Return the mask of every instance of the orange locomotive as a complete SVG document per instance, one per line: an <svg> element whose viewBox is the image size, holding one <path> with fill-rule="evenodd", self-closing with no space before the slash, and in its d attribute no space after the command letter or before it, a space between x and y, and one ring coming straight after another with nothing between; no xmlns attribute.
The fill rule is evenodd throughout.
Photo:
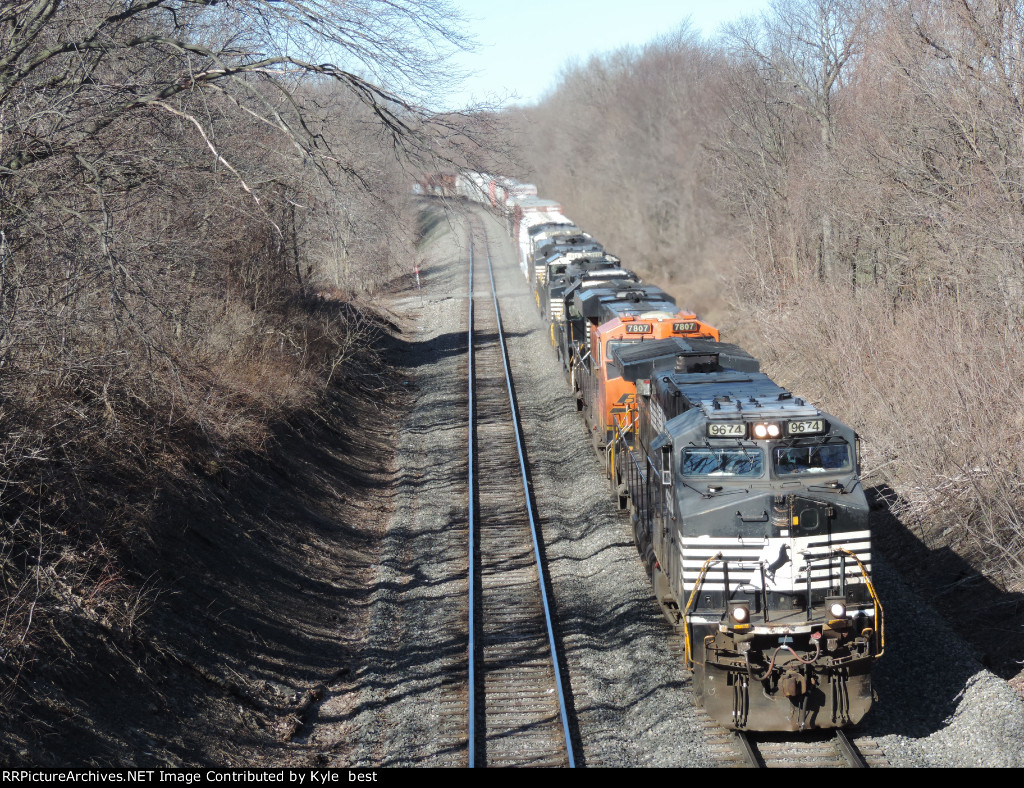
<svg viewBox="0 0 1024 788"><path fill-rule="evenodd" d="M586 344L577 351L574 379L578 384L579 406L596 447L600 452L621 435L632 445L631 433L635 420L636 384L627 380L609 363L614 349L629 344L675 337L700 337L719 340L718 330L697 318L695 314L680 310L671 296L659 288L648 285L634 285L623 288L603 286L576 290L573 295L575 309L586 322Z"/></svg>

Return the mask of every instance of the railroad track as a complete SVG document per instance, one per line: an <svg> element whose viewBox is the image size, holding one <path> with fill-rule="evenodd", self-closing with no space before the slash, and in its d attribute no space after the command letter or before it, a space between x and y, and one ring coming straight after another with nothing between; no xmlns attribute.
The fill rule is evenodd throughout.
<svg viewBox="0 0 1024 788"><path fill-rule="evenodd" d="M698 709L699 723L705 732L705 743L718 762L727 767L766 768L884 768L890 765L880 745L873 738L837 729L810 731L803 733L736 732L725 729L710 718L702 709ZM685 647L681 637L670 638L670 651L682 666L684 661Z"/></svg>
<svg viewBox="0 0 1024 788"><path fill-rule="evenodd" d="M764 768L878 768L890 765L878 743L870 737L852 735L842 730L817 731L800 734L736 732L724 730L707 718L705 724L708 745L723 765L739 767Z"/></svg>
<svg viewBox="0 0 1024 788"><path fill-rule="evenodd" d="M470 766L575 766L567 703L557 653L548 591L544 579L540 538L532 506L518 416L485 230L474 217L470 217L469 352L469 632L469 705L468 760Z"/></svg>

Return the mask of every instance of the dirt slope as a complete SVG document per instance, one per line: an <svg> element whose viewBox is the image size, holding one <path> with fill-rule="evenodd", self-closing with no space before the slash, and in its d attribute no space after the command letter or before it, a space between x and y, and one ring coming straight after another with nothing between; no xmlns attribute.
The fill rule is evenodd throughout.
<svg viewBox="0 0 1024 788"><path fill-rule="evenodd" d="M36 658L23 673L0 734L0 765L50 766L315 765L327 760L306 743L304 726L329 688L343 687L357 669L370 589L367 583L389 501L394 423L406 400L402 380L387 370L351 372L326 409L278 429L270 457L243 459L238 473L221 471L202 482L201 493L188 500L166 498L159 503L159 517L134 539L124 564L145 581L134 630L110 626L106 610L70 593L65 613L74 626L42 640Z"/></svg>

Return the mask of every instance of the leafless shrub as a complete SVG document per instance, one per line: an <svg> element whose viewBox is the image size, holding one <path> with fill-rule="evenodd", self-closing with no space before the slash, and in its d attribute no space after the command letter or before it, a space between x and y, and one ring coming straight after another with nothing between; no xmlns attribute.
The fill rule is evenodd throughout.
<svg viewBox="0 0 1024 788"><path fill-rule="evenodd" d="M1019 585L1024 578L1020 549L1024 544L1024 487L1020 482L1024 469L1017 445L1017 431L1024 426L1024 394L1016 382L1024 372L1019 328L952 307L948 300L935 296L896 305L879 290L838 288L805 282L798 292L790 289L772 308L757 312L765 366L777 379L825 404L838 416L859 425L868 451L867 478L886 479L901 496L900 512L931 546L955 546L1008 585Z"/></svg>
<svg viewBox="0 0 1024 788"><path fill-rule="evenodd" d="M457 16L443 0L276 3L266 0L120 2L81 0L40 3L17 1L0 6L0 575L0 685L8 686L31 649L61 643L61 628L78 619L130 639L154 593L123 559L146 535L161 490L187 491L244 453L264 449L273 424L317 405L329 387L356 378L350 366L382 326L355 297L382 286L411 253L404 231L407 171L450 163L472 147L461 114L437 115L425 101L452 76L443 66L445 52L462 45ZM329 287L341 298L328 303L317 294Z"/></svg>
<svg viewBox="0 0 1024 788"><path fill-rule="evenodd" d="M1014 441L1021 425L1021 305L1024 301L1024 190L1022 31L1024 4L953 0L910 0L885 4L867 0L789 0L773 3L766 14L734 25L711 45L686 35L599 58L568 70L552 95L525 115L523 153L545 192L558 198L585 228L601 227L601 238L631 266L662 283L673 284L681 300L715 319L730 339L750 345L776 377L857 426L867 439L870 474L901 492L902 512L928 543L951 545L1008 586L1024 586L1021 472Z"/></svg>

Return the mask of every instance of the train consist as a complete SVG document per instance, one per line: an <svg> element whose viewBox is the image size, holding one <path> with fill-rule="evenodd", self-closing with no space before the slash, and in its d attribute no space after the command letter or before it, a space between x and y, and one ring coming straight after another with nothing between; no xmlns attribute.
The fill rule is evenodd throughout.
<svg viewBox="0 0 1024 788"><path fill-rule="evenodd" d="M577 404L620 506L630 512L635 542L666 620L682 634L695 699L719 724L737 730L786 731L841 727L859 722L873 703L871 669L884 650L883 610L872 583L868 506L859 476L859 438L849 426L773 382L741 347L720 342L719 331L680 307L668 293L643 281L562 213L559 203L539 198L534 186L478 173L462 173L446 186L456 195L491 207L503 217Z"/></svg>

